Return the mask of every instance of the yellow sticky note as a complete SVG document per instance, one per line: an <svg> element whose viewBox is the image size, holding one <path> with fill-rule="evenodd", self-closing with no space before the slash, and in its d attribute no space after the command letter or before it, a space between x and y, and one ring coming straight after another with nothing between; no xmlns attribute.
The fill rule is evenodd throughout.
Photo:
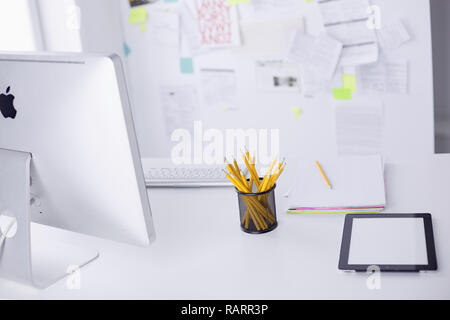
<svg viewBox="0 0 450 320"><path fill-rule="evenodd" d="M333 91L333 95L334 99L339 100L351 100L352 96L352 92L350 88L334 88Z"/></svg>
<svg viewBox="0 0 450 320"><path fill-rule="evenodd" d="M141 24L140 27L141 31L144 32L146 31L146 24Z"/></svg>
<svg viewBox="0 0 450 320"><path fill-rule="evenodd" d="M140 7L136 8L130 9L129 22L131 24L137 24L144 23L147 19L147 9L145 8Z"/></svg>
<svg viewBox="0 0 450 320"><path fill-rule="evenodd" d="M351 89L352 93L356 92L356 80L355 75L351 74L343 74L342 76L343 88L346 88Z"/></svg>
<svg viewBox="0 0 450 320"><path fill-rule="evenodd" d="M228 0L228 4L229 6L238 4L240 3L249 2L252 0Z"/></svg>
<svg viewBox="0 0 450 320"><path fill-rule="evenodd" d="M293 109L292 107L292 110L294 114L296 120L299 120L301 116L302 112L302 109L298 107L294 107Z"/></svg>

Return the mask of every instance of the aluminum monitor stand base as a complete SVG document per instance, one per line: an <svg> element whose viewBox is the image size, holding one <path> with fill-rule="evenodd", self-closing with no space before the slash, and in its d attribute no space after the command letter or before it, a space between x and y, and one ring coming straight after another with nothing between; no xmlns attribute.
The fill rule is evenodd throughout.
<svg viewBox="0 0 450 320"><path fill-rule="evenodd" d="M6 239L0 249L0 277L27 284L40 289L46 288L65 277L75 270L84 266L99 256L97 251L64 244L58 239L52 238L45 232L45 228L33 228L30 219L30 178L31 153L0 149L0 214L15 218L17 222L17 230L14 236Z"/></svg>

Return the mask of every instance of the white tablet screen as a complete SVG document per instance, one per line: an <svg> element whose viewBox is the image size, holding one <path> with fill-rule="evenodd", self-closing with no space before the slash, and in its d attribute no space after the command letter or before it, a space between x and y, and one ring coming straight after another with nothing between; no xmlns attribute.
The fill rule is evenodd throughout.
<svg viewBox="0 0 450 320"><path fill-rule="evenodd" d="M348 264L379 265L397 265L401 264L412 265L424 265L428 264L424 222L424 218L354 218L353 220L351 240L350 244Z"/></svg>

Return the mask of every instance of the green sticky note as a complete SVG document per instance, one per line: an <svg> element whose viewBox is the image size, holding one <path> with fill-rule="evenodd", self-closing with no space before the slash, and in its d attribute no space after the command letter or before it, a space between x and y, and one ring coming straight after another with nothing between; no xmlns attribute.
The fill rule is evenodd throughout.
<svg viewBox="0 0 450 320"><path fill-rule="evenodd" d="M249 2L252 0L228 0L228 4L229 6L238 4L240 3Z"/></svg>
<svg viewBox="0 0 450 320"><path fill-rule="evenodd" d="M181 73L186 74L193 74L194 72L194 66L192 58L181 58L180 61L180 67Z"/></svg>
<svg viewBox="0 0 450 320"><path fill-rule="evenodd" d="M139 8L134 8L130 9L129 22L131 24L137 24L144 23L147 19L147 9L145 8L137 7Z"/></svg>
<svg viewBox="0 0 450 320"><path fill-rule="evenodd" d="M333 95L334 99L339 100L351 100L352 96L352 90L349 88L334 88L333 91Z"/></svg>
<svg viewBox="0 0 450 320"><path fill-rule="evenodd" d="M351 74L343 74L342 76L343 88L346 88L351 89L352 93L356 92L356 79L355 75Z"/></svg>
<svg viewBox="0 0 450 320"><path fill-rule="evenodd" d="M294 107L293 109L292 107L292 110L294 114L296 120L299 120L301 116L302 112L302 109L298 107Z"/></svg>
<svg viewBox="0 0 450 320"><path fill-rule="evenodd" d="M307 3L312 2L312 0L305 0Z"/></svg>

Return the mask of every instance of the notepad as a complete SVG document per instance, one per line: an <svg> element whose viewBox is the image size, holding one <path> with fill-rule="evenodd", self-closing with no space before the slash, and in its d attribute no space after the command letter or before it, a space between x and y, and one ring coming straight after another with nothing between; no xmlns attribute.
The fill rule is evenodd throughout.
<svg viewBox="0 0 450 320"><path fill-rule="evenodd" d="M318 159L332 186L332 190L328 187L316 166L314 161L302 161L299 166L297 181L289 195L288 199L289 213L340 213L363 212L378 212L383 210L386 202L383 169L383 163L380 156L377 155L373 156L354 156L338 157L330 159Z"/></svg>

